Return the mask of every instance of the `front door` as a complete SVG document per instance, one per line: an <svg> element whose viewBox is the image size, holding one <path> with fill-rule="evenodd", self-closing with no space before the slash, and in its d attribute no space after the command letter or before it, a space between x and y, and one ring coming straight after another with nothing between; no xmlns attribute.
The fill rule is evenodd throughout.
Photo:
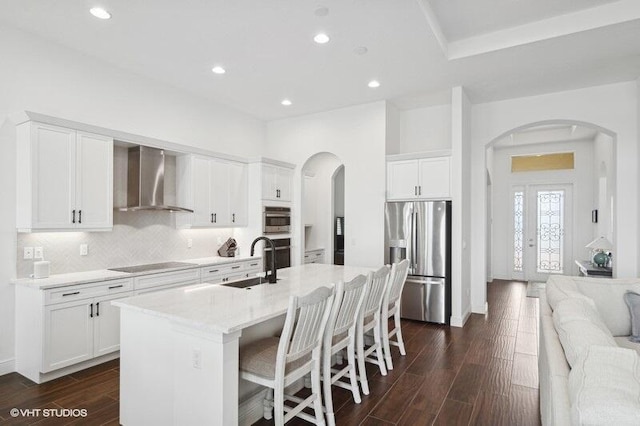
<svg viewBox="0 0 640 426"><path fill-rule="evenodd" d="M513 196L512 247L512 278L530 281L546 281L550 274L566 274L571 272L573 242L571 229L572 215L572 186L568 184L554 184L552 185L528 185L514 187L512 192Z"/></svg>

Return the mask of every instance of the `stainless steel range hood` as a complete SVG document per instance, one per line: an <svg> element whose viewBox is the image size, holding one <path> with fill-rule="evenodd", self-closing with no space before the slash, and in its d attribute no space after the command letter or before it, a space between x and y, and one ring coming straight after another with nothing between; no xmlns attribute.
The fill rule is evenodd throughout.
<svg viewBox="0 0 640 426"><path fill-rule="evenodd" d="M163 150L159 149L142 146L137 146L129 149L128 154L128 176L127 207L118 209L122 211L161 210L177 212L193 212L193 210L175 206L166 205L164 201L164 177L165 155Z"/></svg>

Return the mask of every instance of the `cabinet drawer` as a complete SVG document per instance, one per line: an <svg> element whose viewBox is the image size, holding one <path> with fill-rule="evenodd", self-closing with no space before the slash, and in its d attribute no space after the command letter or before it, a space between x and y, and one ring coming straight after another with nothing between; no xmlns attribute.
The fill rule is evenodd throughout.
<svg viewBox="0 0 640 426"><path fill-rule="evenodd" d="M198 280L193 280L195 281L190 281L159 286L157 287L151 287L137 291L136 290L135 295L146 294L156 292L182 287L199 284L201 282Z"/></svg>
<svg viewBox="0 0 640 426"><path fill-rule="evenodd" d="M196 268L187 270L142 276L135 278L134 286L136 290L161 286L166 286L174 284L197 282L200 278L200 271Z"/></svg>
<svg viewBox="0 0 640 426"><path fill-rule="evenodd" d="M71 301L91 298L110 294L114 294L129 291L133 289L133 279L118 279L83 285L68 286L45 291L45 305L68 302Z"/></svg>
<svg viewBox="0 0 640 426"><path fill-rule="evenodd" d="M240 274L244 275L245 273L260 272L262 269L260 258L255 260L243 261L219 265L214 265L207 267L201 268L201 276L202 282L216 283L221 282L223 277L235 276Z"/></svg>

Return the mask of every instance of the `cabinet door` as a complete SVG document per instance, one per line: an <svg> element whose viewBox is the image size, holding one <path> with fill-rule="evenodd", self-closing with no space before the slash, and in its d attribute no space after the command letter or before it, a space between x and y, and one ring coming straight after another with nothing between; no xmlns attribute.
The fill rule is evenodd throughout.
<svg viewBox="0 0 640 426"><path fill-rule="evenodd" d="M94 299L94 305L93 330L94 334L93 345L93 356L96 357L120 350L120 309L111 305L111 301L123 299L132 295L127 293L116 296L108 296Z"/></svg>
<svg viewBox="0 0 640 426"><path fill-rule="evenodd" d="M229 201L229 195L230 191L229 184L229 167L227 162L219 160L210 160L212 181L210 197L211 203L211 211L214 215L214 225L223 226L229 226L231 223L231 219Z"/></svg>
<svg viewBox="0 0 640 426"><path fill-rule="evenodd" d="M45 306L44 331L44 354L42 372L47 372L93 358L93 320L91 316L91 301L83 300L55 305Z"/></svg>
<svg viewBox="0 0 640 426"><path fill-rule="evenodd" d="M194 209L192 226L212 226L212 211L210 207L210 199L212 180L210 173L210 160L205 158L197 157L193 157L192 161L193 211Z"/></svg>
<svg viewBox="0 0 640 426"><path fill-rule="evenodd" d="M72 211L75 207L75 162L76 132L69 129L46 125L33 124L31 138L32 148L33 208L31 229L66 229L74 227Z"/></svg>
<svg viewBox="0 0 640 426"><path fill-rule="evenodd" d="M450 187L450 157L439 157L437 158L427 158L419 160L419 198L428 199L445 199L450 198L451 194Z"/></svg>
<svg viewBox="0 0 640 426"><path fill-rule="evenodd" d="M107 137L77 131L76 146L76 203L77 217L76 228L113 228L113 140Z"/></svg>
<svg viewBox="0 0 640 426"><path fill-rule="evenodd" d="M277 167L269 165L263 164L262 167L262 198L266 200L278 200L277 195Z"/></svg>
<svg viewBox="0 0 640 426"><path fill-rule="evenodd" d="M278 200L283 201L291 201L292 197L292 190L293 172L291 169L283 168L277 168L277 188L279 191L278 196Z"/></svg>
<svg viewBox="0 0 640 426"><path fill-rule="evenodd" d="M248 191L247 168L246 164L238 163L229 163L229 199L231 218L231 225L236 227L239 226L246 226L248 223L248 209L247 205L248 201Z"/></svg>
<svg viewBox="0 0 640 426"><path fill-rule="evenodd" d="M402 199L412 199L417 198L418 184L418 160L408 160L406 161L395 161L387 163L387 200Z"/></svg>

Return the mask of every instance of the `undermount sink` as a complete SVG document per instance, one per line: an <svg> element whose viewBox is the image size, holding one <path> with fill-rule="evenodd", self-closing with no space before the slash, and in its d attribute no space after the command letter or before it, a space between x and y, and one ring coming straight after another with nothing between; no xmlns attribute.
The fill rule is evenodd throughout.
<svg viewBox="0 0 640 426"><path fill-rule="evenodd" d="M247 279L244 280L231 282L223 284L224 286L245 289L249 289L254 286L264 284L268 284L268 279L261 277L255 277Z"/></svg>

